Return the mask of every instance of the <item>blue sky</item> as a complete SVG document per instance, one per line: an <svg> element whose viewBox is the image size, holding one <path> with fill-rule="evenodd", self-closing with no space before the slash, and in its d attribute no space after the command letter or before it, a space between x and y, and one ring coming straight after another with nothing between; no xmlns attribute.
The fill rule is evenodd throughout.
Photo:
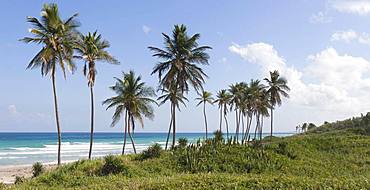
<svg viewBox="0 0 370 190"><path fill-rule="evenodd" d="M112 94L107 87L114 83L113 77L121 75L121 71L136 70L150 86L157 87L157 76L149 74L157 61L148 50L147 46L162 46L161 32L170 33L174 24L187 24L190 34L201 33L200 45L212 45L210 65L203 68L209 75L205 88L213 93L235 82L248 81L252 78L264 78L269 70L277 69L287 78L292 89L291 98L276 110L276 131L294 131L297 124L304 122L312 122L319 124L326 120L333 121L366 112L370 102L367 96L370 92L370 79L368 73L370 66L370 2L363 0L344 1L340 0L323 1L294 0L277 1L273 0L253 1L109 1L109 3L101 1L17 1L1 1L0 14L2 21L0 35L0 131L55 131L51 82L48 77L41 77L40 70L25 70L26 66L41 46L25 44L17 40L29 35L28 30L31 26L26 21L27 16L39 16L43 3L56 2L63 18L79 12L78 19L81 23L80 31L84 33L96 30L111 43L110 51L122 64L117 66L101 63L97 64L98 74L95 87L96 113L96 131L120 131L123 125L119 124L114 128L110 128L112 111L106 111L101 102ZM78 62L78 71L73 75L69 74L65 81L58 72L57 85L62 131L89 131L89 93L86 80L82 75L82 63ZM203 131L202 111L195 101L191 101L178 115L179 131ZM137 131L167 131L169 119L169 104L156 109L154 121L145 121L145 127ZM218 126L218 114L216 106L208 108L210 128L214 131ZM190 92L189 99L194 100L195 94ZM231 126L234 117L230 113Z"/></svg>

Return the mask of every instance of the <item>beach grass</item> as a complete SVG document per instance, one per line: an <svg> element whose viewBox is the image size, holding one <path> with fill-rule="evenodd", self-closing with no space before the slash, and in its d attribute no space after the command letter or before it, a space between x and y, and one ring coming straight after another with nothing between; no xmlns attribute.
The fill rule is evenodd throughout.
<svg viewBox="0 0 370 190"><path fill-rule="evenodd" d="M370 150L369 125L365 124L347 126L346 121L324 125L306 133L287 137L265 139L262 144L255 144L245 145L232 143L232 141L211 139L183 147L177 147L170 151L161 151L159 156L143 158L142 154L118 156L109 156L115 161L107 161L107 159L83 160L65 165L19 184L6 188L15 189L107 189L370 189ZM111 173L102 171L107 162L121 169Z"/></svg>

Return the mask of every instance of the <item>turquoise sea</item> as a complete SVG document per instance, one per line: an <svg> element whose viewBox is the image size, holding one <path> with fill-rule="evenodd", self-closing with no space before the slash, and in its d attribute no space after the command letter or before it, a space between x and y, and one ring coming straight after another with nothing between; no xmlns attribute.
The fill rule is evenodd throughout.
<svg viewBox="0 0 370 190"><path fill-rule="evenodd" d="M53 163L56 161L57 151L57 133L0 133L0 166L21 165L30 165L36 162L49 163ZM71 161L86 158L88 154L89 140L89 133L62 133L62 161ZM102 157L109 154L120 154L122 150L123 138L123 133L95 133L94 138L93 153L93 157ZM167 135L166 133L134 133L134 139L137 151L142 151L152 144L159 143L164 147ZM186 137L191 143L204 138L204 133L177 133L177 138ZM128 137L128 143L126 146L126 152L131 153L134 151ZM275 133L274 136L288 136L294 133ZM263 134L264 137L269 134Z"/></svg>

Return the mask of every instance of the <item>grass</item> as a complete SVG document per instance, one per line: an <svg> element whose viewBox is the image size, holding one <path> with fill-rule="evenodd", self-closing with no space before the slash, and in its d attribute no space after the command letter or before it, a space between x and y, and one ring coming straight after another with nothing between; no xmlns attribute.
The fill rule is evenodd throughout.
<svg viewBox="0 0 370 190"><path fill-rule="evenodd" d="M219 138L177 147L170 151L163 151L156 144L143 154L120 156L108 156L104 159L84 160L72 163L8 188L15 189L125 189L370 189L370 121L370 115L334 123L328 123L303 134L282 138L272 138L265 141L261 146L244 145L229 143Z"/></svg>

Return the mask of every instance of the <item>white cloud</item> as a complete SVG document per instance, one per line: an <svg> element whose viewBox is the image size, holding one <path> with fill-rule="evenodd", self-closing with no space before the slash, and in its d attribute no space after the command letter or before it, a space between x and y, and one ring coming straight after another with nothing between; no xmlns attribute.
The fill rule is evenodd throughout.
<svg viewBox="0 0 370 190"><path fill-rule="evenodd" d="M18 111L17 106L13 104L7 107L7 110L10 117L11 118L14 120L19 121L31 122L40 121L47 121L51 119L48 115L41 113L26 113Z"/></svg>
<svg viewBox="0 0 370 190"><path fill-rule="evenodd" d="M355 31L351 29L350 30L344 31L338 31L332 34L331 39L331 41L343 41L347 43L354 42L352 41L357 41L358 43L365 44L370 44L370 34L366 33L358 33Z"/></svg>
<svg viewBox="0 0 370 190"><path fill-rule="evenodd" d="M358 36L356 32L352 30L347 30L349 31L338 31L333 34L332 33L331 40L332 41L343 41L348 43L358 38Z"/></svg>
<svg viewBox="0 0 370 190"><path fill-rule="evenodd" d="M16 115L18 113L17 110L16 106L14 105L9 105L8 108L8 113L12 115Z"/></svg>
<svg viewBox="0 0 370 190"><path fill-rule="evenodd" d="M247 61L261 66L261 77L267 76L268 72L272 70L277 70L288 80L288 84L291 88L289 104L293 106L299 105L312 108L318 111L324 111L336 114L340 113L347 116L351 116L360 112L366 111L370 105L368 99L368 95L370 92L370 78L365 77L370 69L370 62L360 57L355 57L348 55L339 55L334 48L328 48L314 55L308 56L309 65L301 71L291 66L287 66L285 58L281 57L272 45L264 43L254 43L243 46L235 44L229 47L229 50L239 55Z"/></svg>
<svg viewBox="0 0 370 190"><path fill-rule="evenodd" d="M332 22L332 18L328 16L327 15L326 13L319 11L321 12L315 13L317 14L312 14L309 20L312 23L328 23Z"/></svg>
<svg viewBox="0 0 370 190"><path fill-rule="evenodd" d="M151 28L149 26L145 25L144 26L143 24L142 29L145 34L147 34L151 32Z"/></svg>
<svg viewBox="0 0 370 190"><path fill-rule="evenodd" d="M360 15L368 15L370 12L370 1L368 0L332 0L331 2L330 0L331 7L340 12L347 13L355 14Z"/></svg>

